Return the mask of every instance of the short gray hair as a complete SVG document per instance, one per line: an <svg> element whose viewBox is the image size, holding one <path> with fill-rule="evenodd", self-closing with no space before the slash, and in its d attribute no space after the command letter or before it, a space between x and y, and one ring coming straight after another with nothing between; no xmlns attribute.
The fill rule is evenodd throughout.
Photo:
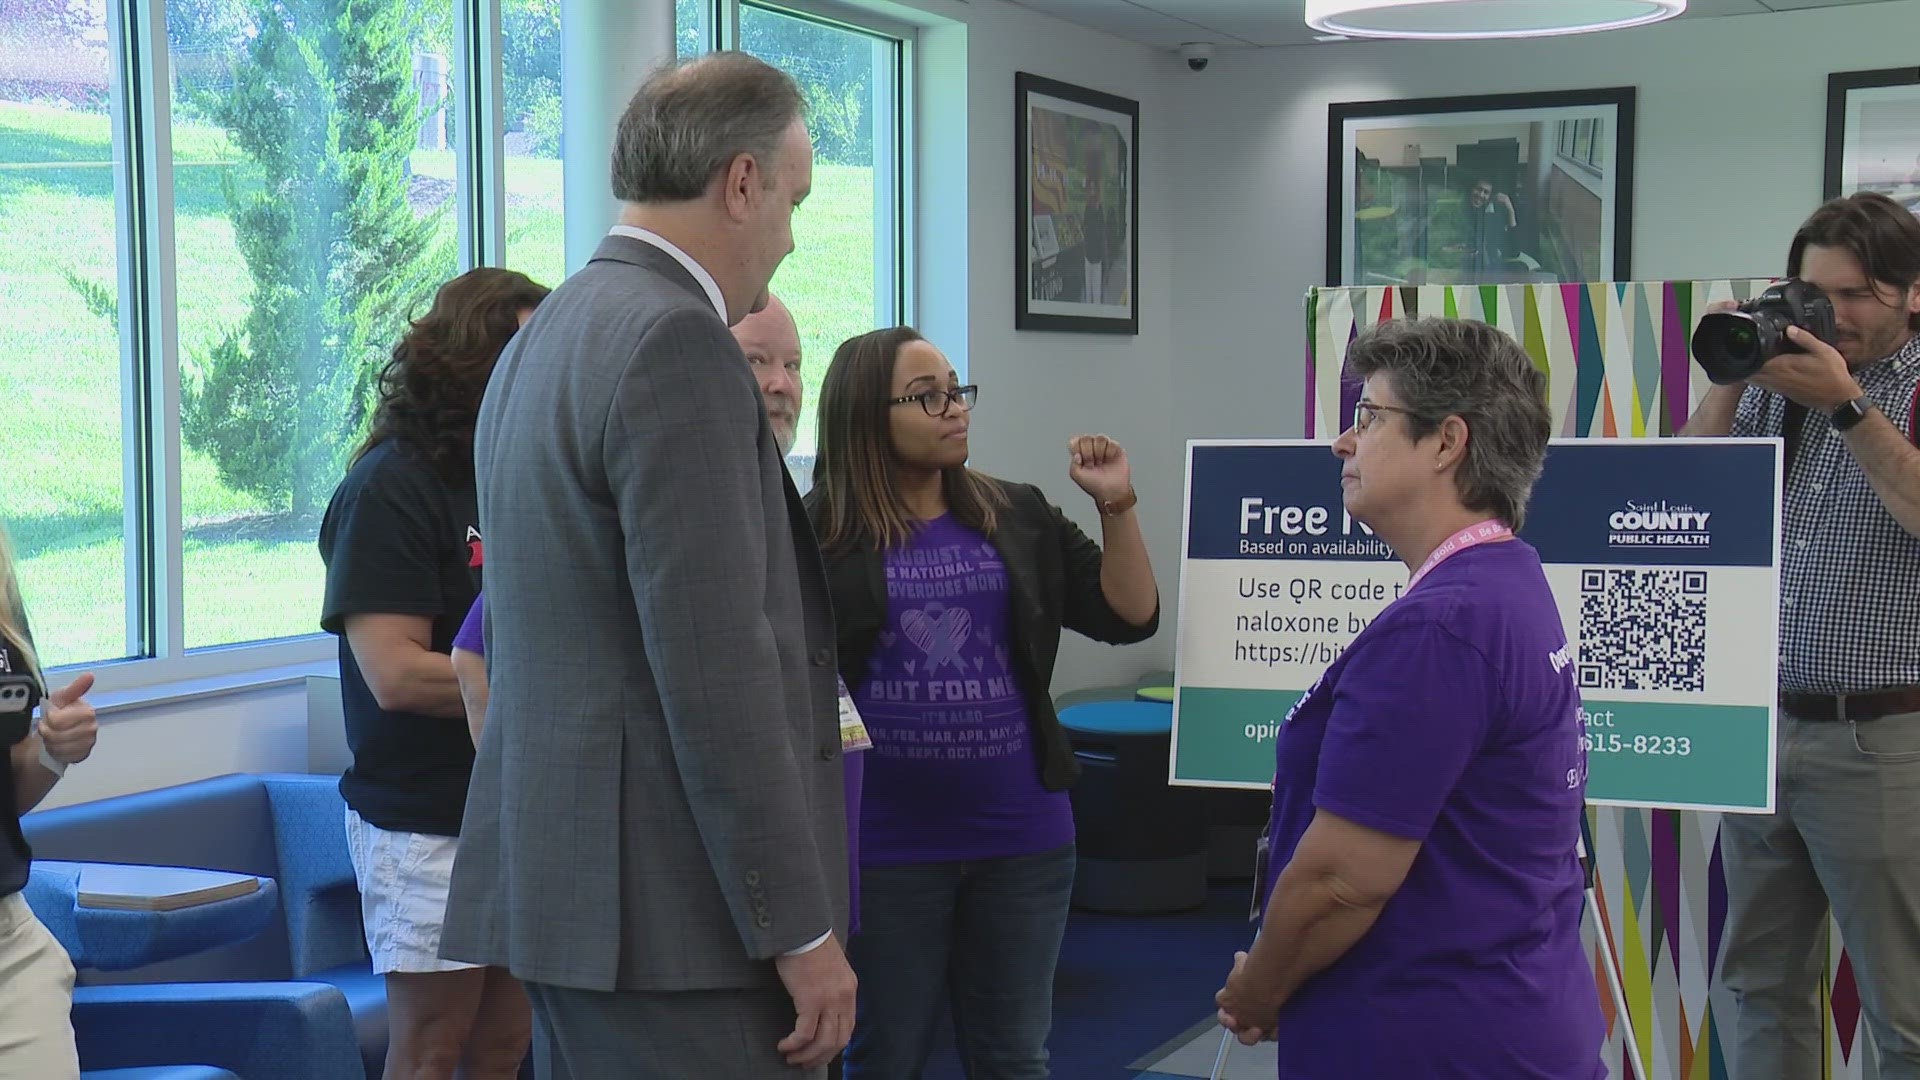
<svg viewBox="0 0 1920 1080"><path fill-rule="evenodd" d="M770 178L786 132L794 121L805 117L806 102L795 80L780 70L743 52L723 52L665 66L647 79L626 107L617 128L611 162L613 194L627 204L680 202L700 197L714 177L740 154L752 154Z"/></svg>
<svg viewBox="0 0 1920 1080"><path fill-rule="evenodd" d="M1552 430L1545 375L1511 336L1484 322L1462 319L1408 318L1382 321L1357 337L1348 348L1347 363L1350 373L1363 380L1379 373L1388 377L1405 410L1410 433L1417 439L1433 433L1447 416L1460 415L1470 430L1467 451L1456 477L1462 503L1470 510L1491 513L1517 531L1522 527L1532 489L1539 476Z"/></svg>

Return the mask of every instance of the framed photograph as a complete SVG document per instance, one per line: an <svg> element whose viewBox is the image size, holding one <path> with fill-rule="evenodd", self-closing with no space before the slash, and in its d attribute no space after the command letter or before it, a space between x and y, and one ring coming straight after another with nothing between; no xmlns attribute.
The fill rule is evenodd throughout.
<svg viewBox="0 0 1920 1080"><path fill-rule="evenodd" d="M1138 334L1138 102L1019 71L1016 75L1015 328Z"/></svg>
<svg viewBox="0 0 1920 1080"><path fill-rule="evenodd" d="M1831 199L1864 190L1880 191L1920 215L1920 68L1904 68L1832 73L1829 77L1826 133L1824 198Z"/></svg>
<svg viewBox="0 0 1920 1080"><path fill-rule="evenodd" d="M1614 281L1629 280L1635 92L1631 87L1408 100L1335 103L1329 106L1326 284L1359 286Z"/></svg>

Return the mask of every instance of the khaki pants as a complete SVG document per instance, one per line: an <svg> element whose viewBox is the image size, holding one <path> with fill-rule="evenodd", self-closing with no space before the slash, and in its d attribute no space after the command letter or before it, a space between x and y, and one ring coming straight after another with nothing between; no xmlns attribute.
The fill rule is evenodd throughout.
<svg viewBox="0 0 1920 1080"><path fill-rule="evenodd" d="M0 898L0 1080L78 1080L79 1068L70 1017L75 971L65 950L37 919L20 894Z"/></svg>
<svg viewBox="0 0 1920 1080"><path fill-rule="evenodd" d="M1868 721L1804 721L1783 713L1779 716L1777 814L1726 814L1721 819L1721 843L1729 895L1720 975L1737 1004L1730 1075L1738 1080L1813 1080L1820 1077L1825 1024L1818 993L1828 960L1829 909L1850 955L1881 1080L1920 1080L1920 714L1904 714Z"/></svg>

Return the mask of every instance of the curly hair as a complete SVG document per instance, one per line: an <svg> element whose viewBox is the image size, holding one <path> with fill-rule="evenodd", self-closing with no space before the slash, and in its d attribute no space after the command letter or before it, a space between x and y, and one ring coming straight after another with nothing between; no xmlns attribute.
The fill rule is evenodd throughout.
<svg viewBox="0 0 1920 1080"><path fill-rule="evenodd" d="M439 289L427 314L410 322L380 374L376 405L368 437L353 455L354 462L384 441L395 440L422 456L441 476L454 481L471 475L474 426L483 394L501 351L519 327L521 313L537 306L551 291L518 272L482 266L450 280Z"/></svg>

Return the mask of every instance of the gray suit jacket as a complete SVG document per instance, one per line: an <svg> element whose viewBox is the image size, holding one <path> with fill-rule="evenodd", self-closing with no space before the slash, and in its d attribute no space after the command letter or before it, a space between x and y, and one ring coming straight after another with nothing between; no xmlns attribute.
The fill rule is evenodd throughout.
<svg viewBox="0 0 1920 1080"><path fill-rule="evenodd" d="M819 552L774 440L748 363L697 282L665 252L632 238L608 237L588 264L549 295L503 353L486 392L474 438L485 568L490 705L470 788L441 951L451 958L506 967L520 979L582 989L667 991L755 986L777 978L771 959L847 923L847 857L833 624Z"/></svg>

